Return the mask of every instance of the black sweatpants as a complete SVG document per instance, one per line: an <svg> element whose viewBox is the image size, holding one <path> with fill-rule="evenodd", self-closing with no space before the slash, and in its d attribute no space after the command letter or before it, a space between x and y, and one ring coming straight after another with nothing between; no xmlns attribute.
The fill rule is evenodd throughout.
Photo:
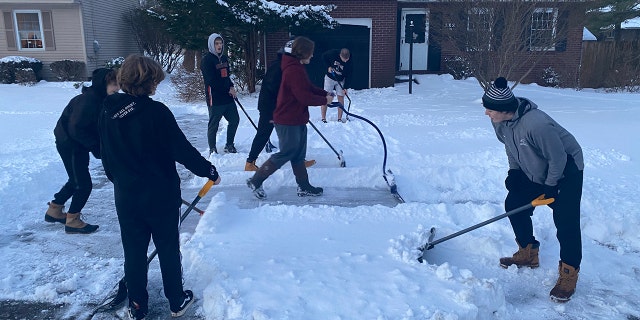
<svg viewBox="0 0 640 320"><path fill-rule="evenodd" d="M60 205L64 205L66 201L72 198L68 211L70 213L80 213L84 207L92 191L92 182L89 170L89 151L81 147L79 147L74 143L56 143L56 148L62 160L68 176L68 180L59 191L54 196L53 202Z"/></svg>
<svg viewBox="0 0 640 320"><path fill-rule="evenodd" d="M125 279L128 290L129 299L138 303L145 313L148 309L147 274L148 269L147 254L151 237L158 253L163 283L164 293L168 300L172 309L176 309L183 302L183 290L181 257L179 245L179 208L169 208L161 210L150 210L141 203L131 204L121 204L116 198L116 208L121 231L121 236L125 260Z"/></svg>
<svg viewBox="0 0 640 320"><path fill-rule="evenodd" d="M246 162L251 162L255 161L258 157L261 151L265 146L269 139L274 128L272 121L273 117L272 113L266 114L261 112L258 122L256 135L253 140L252 145Z"/></svg>
<svg viewBox="0 0 640 320"><path fill-rule="evenodd" d="M210 150L216 149L216 138L220 120L224 117L228 121L226 141L226 145L233 145L235 137L239 124L239 116L236 104L233 101L232 103L223 105L216 105L208 107L209 117L207 136L208 136L208 142Z"/></svg>
<svg viewBox="0 0 640 320"><path fill-rule="evenodd" d="M574 160L569 157L564 172L564 177L558 182L559 188L559 194L553 203L549 205L552 209L554 223L557 231L556 236L560 245L560 260L576 268L580 267L582 256L580 221L580 206L583 182L583 171L578 170ZM543 193L543 185L532 182L527 179L523 179L514 190L510 190L505 201L505 210L509 211L527 204ZM532 218L534 207L509 217L516 239L520 246L524 247L529 244L536 242L533 232Z"/></svg>

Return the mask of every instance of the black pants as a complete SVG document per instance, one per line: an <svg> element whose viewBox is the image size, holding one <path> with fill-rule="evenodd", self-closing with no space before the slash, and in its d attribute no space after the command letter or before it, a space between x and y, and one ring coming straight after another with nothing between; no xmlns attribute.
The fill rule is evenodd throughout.
<svg viewBox="0 0 640 320"><path fill-rule="evenodd" d="M119 204L116 198L116 206L121 232L121 236L125 260L125 280L127 284L129 299L138 303L145 313L148 309L147 274L148 269L147 254L151 237L158 253L163 283L164 293L168 300L172 309L176 309L183 302L183 290L181 257L179 245L179 208L170 208L158 210L150 210L140 203L132 204Z"/></svg>
<svg viewBox="0 0 640 320"><path fill-rule="evenodd" d="M258 157L261 151L265 146L269 139L274 128L272 121L273 117L272 114L266 114L261 112L258 122L256 135L253 140L252 145L246 162L251 162L255 161Z"/></svg>
<svg viewBox="0 0 640 320"><path fill-rule="evenodd" d="M72 198L68 211L70 213L80 213L85 205L92 191L92 182L89 170L89 151L72 143L56 143L57 150L62 160L69 179L60 190L54 196L53 202L60 205L64 205L66 201Z"/></svg>
<svg viewBox="0 0 640 320"><path fill-rule="evenodd" d="M224 117L228 122L226 141L226 145L232 145L239 125L239 116L236 104L232 103L223 105L208 106L209 118L207 135L208 137L208 142L210 150L216 149L216 137L220 120Z"/></svg>
<svg viewBox="0 0 640 320"><path fill-rule="evenodd" d="M564 178L558 181L559 189L559 194L553 203L549 205L552 209L554 223L557 231L556 236L560 245L560 260L576 268L580 267L582 257L580 219L580 206L583 182L583 171L578 170L573 159L569 157L564 172ZM505 201L505 210L509 211L529 203L543 193L543 186L530 181L525 177L514 190L510 190ZM509 216L518 244L523 247L537 241L533 235L532 217L534 208Z"/></svg>

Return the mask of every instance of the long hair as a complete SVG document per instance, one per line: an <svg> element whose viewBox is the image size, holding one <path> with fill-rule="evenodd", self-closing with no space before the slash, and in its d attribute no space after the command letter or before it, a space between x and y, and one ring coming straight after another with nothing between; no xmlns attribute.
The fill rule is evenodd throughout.
<svg viewBox="0 0 640 320"><path fill-rule="evenodd" d="M163 68L157 62L150 58L134 54L127 57L120 68L117 77L118 82L122 90L126 93L136 96L147 96L153 94L157 86L165 77Z"/></svg>
<svg viewBox="0 0 640 320"><path fill-rule="evenodd" d="M300 60L305 59L311 57L314 51L315 43L308 38L303 36L299 36L294 39L291 51L291 55Z"/></svg>

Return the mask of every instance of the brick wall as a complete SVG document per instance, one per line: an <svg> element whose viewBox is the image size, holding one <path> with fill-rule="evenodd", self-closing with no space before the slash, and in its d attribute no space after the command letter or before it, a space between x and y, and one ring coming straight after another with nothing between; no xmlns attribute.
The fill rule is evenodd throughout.
<svg viewBox="0 0 640 320"><path fill-rule="evenodd" d="M287 0L278 2L283 4L292 5L316 5L337 4L337 7L331 13L332 18L368 18L372 19L372 26L371 61L370 65L371 71L371 77L370 81L372 87L384 87L393 86L395 78L395 70L397 34L397 4L396 0L380 0L358 1L351 0L331 1L312 0L302 1ZM277 50L288 40L288 34L285 30L281 32L271 33L266 37L266 48L269 61L275 58Z"/></svg>

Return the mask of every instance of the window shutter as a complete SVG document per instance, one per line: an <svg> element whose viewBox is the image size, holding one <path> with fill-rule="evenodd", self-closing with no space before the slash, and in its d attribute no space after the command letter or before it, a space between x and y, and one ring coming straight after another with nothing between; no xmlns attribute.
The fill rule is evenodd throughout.
<svg viewBox="0 0 640 320"><path fill-rule="evenodd" d="M7 11L3 12L4 23L4 27L6 35L7 43L7 50L12 51L17 51L16 35L14 31L13 18L12 12L5 12Z"/></svg>
<svg viewBox="0 0 640 320"><path fill-rule="evenodd" d="M52 15L50 11L42 11L43 31L44 35L45 51L56 51L55 45L54 34L53 30Z"/></svg>

